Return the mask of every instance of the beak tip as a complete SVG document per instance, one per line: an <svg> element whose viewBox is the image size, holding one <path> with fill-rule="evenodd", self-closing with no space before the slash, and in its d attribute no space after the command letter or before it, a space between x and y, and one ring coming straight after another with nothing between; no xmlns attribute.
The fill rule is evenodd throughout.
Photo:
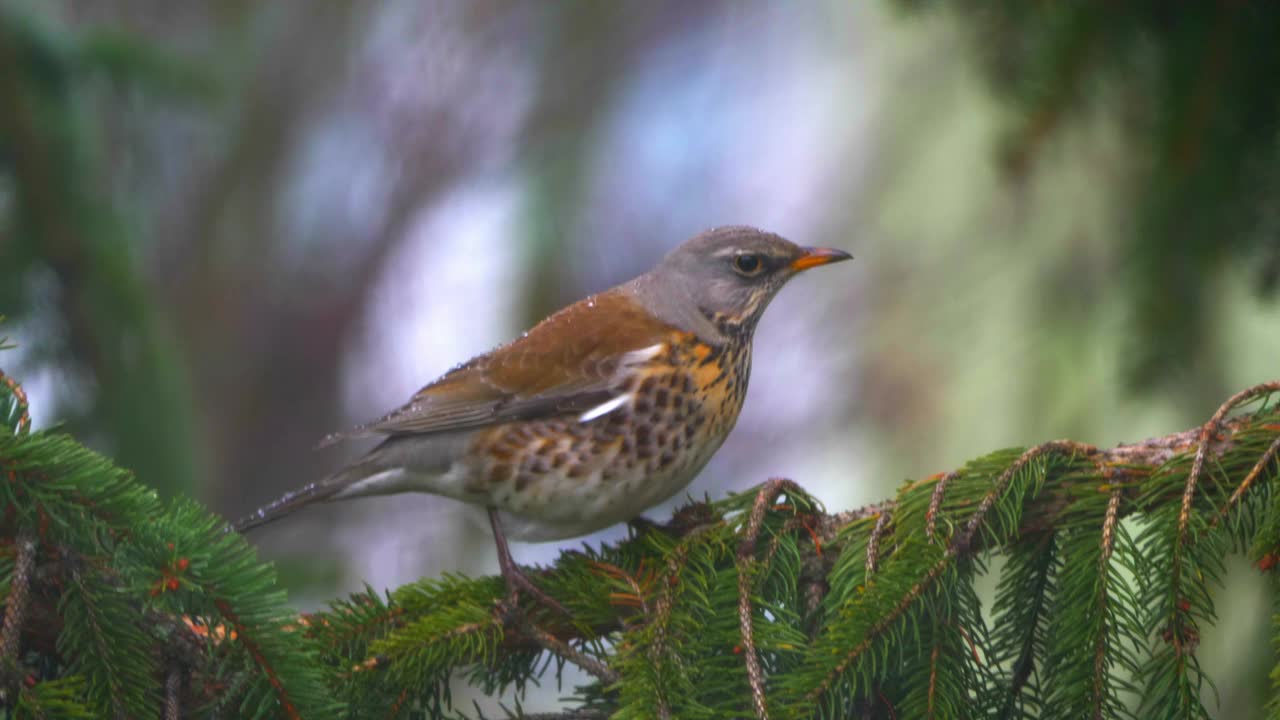
<svg viewBox="0 0 1280 720"><path fill-rule="evenodd" d="M791 267L798 272L815 267L853 259L852 255L842 250L831 248L805 247L801 256L792 262Z"/></svg>

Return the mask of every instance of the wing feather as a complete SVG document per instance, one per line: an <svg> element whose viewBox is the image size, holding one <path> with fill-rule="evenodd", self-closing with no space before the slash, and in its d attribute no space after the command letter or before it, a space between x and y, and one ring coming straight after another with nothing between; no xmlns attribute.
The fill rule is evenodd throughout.
<svg viewBox="0 0 1280 720"><path fill-rule="evenodd" d="M619 371L649 362L661 352L676 330L647 313L625 290L616 288L578 303L556 313L518 339L461 365L417 392L407 404L372 422L325 438L322 446L348 438L377 434L390 435L446 433L513 421L563 415L582 415L619 397Z"/></svg>

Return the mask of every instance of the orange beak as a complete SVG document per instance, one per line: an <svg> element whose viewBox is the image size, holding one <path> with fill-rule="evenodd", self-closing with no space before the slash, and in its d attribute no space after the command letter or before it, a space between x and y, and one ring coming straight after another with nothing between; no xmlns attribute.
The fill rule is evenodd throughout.
<svg viewBox="0 0 1280 720"><path fill-rule="evenodd" d="M819 266L852 259L849 253L834 248L822 248L806 247L801 249L805 252L790 264L791 269L798 272Z"/></svg>

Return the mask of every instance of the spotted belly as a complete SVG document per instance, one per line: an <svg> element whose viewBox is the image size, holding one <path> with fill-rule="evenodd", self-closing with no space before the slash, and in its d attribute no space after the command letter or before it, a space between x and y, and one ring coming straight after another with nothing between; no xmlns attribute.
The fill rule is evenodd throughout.
<svg viewBox="0 0 1280 720"><path fill-rule="evenodd" d="M632 518L686 488L716 452L734 426L745 396L747 367L741 357L700 347L675 346L674 352L693 353L694 362L671 362L669 356L620 380L616 391L629 399L608 412L584 422L576 415L496 426L477 435L470 457L478 459L468 474L467 494L502 511L505 532L512 538L529 541L552 540L586 534Z"/></svg>

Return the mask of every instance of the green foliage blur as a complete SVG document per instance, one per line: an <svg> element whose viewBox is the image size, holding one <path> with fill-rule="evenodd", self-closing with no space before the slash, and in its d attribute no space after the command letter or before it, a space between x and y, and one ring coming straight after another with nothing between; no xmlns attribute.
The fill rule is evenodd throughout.
<svg viewBox="0 0 1280 720"><path fill-rule="evenodd" d="M1125 198L1112 233L1115 254L1126 261L1116 279L1126 288L1132 333L1125 365L1127 384L1143 390L1171 389L1194 372L1222 373L1224 361L1205 340L1214 334L1221 277L1235 264L1247 264L1247 285L1264 297L1273 298L1280 278L1280 133L1280 98L1275 81L1280 74L1280 10L1274 3L1064 3L1051 5L1013 2L989 3L958 0L947 4L972 36L972 46L993 91L1014 115L996 152L1004 170L1015 183L1026 179L1035 163L1052 163L1052 143L1075 127L1099 119L1118 128L1124 152L1125 175L1112 191ZM906 0L903 5L922 11L928 4Z"/></svg>

